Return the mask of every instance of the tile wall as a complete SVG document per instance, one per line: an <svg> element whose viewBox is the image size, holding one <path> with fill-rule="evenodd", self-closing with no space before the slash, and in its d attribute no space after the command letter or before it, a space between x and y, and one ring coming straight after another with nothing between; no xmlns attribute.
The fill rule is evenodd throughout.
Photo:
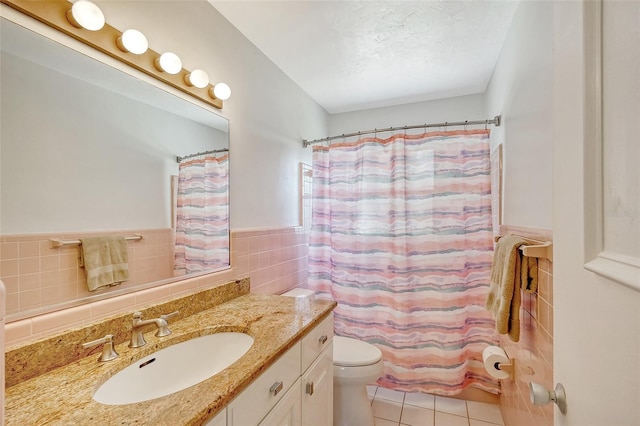
<svg viewBox="0 0 640 426"><path fill-rule="evenodd" d="M79 245L68 245L52 248L51 239L74 240L84 237L103 235L144 235L140 241L127 241L128 250L130 279L116 289L135 288L141 284L173 277L174 239L172 229L152 229L150 230L133 230L114 232L61 234L40 234L0 236L0 277L7 287L7 314L11 315L55 304L62 304L76 299L96 295L87 290L85 270L79 266Z"/></svg>
<svg viewBox="0 0 640 426"><path fill-rule="evenodd" d="M500 336L500 345L507 353L510 358L516 360L516 372L513 378L501 381L501 389L500 406L505 425L530 426L553 426L554 405L536 406L532 405L529 398L529 383L533 381L543 385L550 390L554 389L553 376L553 263L548 260L539 259L539 282L536 294L522 293L523 298L520 312L521 326L520 342L514 343L505 335ZM500 235L511 233L543 241L552 241L551 231L501 225Z"/></svg>
<svg viewBox="0 0 640 426"><path fill-rule="evenodd" d="M278 294L294 287L306 285L307 275L308 233L301 227L288 227L269 229L245 230L232 233L232 255L233 269L237 274L251 277L251 292L257 294Z"/></svg>
<svg viewBox="0 0 640 426"><path fill-rule="evenodd" d="M11 322L5 326L6 348L40 338L58 331L91 323L103 318L220 285L236 278L251 277L251 293L264 294L277 294L306 283L307 248L308 234L302 227L232 231L232 269L197 278L189 279L35 317ZM553 425L553 405L535 407L529 401L528 382L536 381L549 389L553 389L553 263L542 259L539 264L539 286L536 294L523 294L521 313L522 332L520 342L514 343L505 336L501 336L501 345L511 358L516 359L517 370L513 380L503 380L500 405L505 425ZM48 264L59 264L58 276L65 276L63 270L78 268L73 264L78 249L66 248L58 254L50 254L48 238L16 241L6 239L2 239L2 281L12 283L18 290L7 296L7 308L15 310L15 304L20 303L21 291L40 294L32 296L41 302L61 292L52 285L47 285ZM532 229L501 226L501 234L510 232L542 240L551 240L550 232ZM75 269L70 275L76 278L76 288L84 284ZM148 248L137 253L142 258L146 255ZM26 270L24 274L16 273L16 268ZM20 252L31 256L19 257ZM137 258L135 251L132 257Z"/></svg>
<svg viewBox="0 0 640 426"><path fill-rule="evenodd" d="M306 283L307 246L307 234L302 227L285 227L283 228L231 231L231 269L199 277L180 281L46 314L11 322L5 326L5 346L9 347L38 339L61 330L89 324L107 317L141 308L153 303L158 303L180 297L208 288L217 286L238 278L251 277L251 292L259 294L276 294ZM20 267L20 261L16 258L15 250L19 250L19 242L2 240L2 253L0 262L5 262L3 271L10 270L9 279L18 287L17 295L12 296L12 303L20 303L20 284L28 279L14 270ZM35 271L37 265L47 264L49 242L47 237L44 242L39 238L27 246L32 250L26 275L42 273L47 271ZM50 286L42 285L42 276L39 283L23 290L34 293L33 297L42 301L50 297L49 293L58 291ZM65 265L73 262L60 253L58 262ZM141 242L129 242L130 246ZM76 257L71 252L68 257ZM7 283L3 275L1 280ZM77 248L69 250L77 252ZM78 280L76 271L74 276Z"/></svg>

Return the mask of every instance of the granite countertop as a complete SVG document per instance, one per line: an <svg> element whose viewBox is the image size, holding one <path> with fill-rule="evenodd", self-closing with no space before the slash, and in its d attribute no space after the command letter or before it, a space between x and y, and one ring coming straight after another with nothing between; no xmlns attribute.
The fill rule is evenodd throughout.
<svg viewBox="0 0 640 426"><path fill-rule="evenodd" d="M129 348L126 342L115 346L120 357L110 362L97 362L101 351L99 347L92 355L10 387L6 391L6 425L75 424L118 425L200 425L217 413L309 331L329 315L335 306L335 302L322 300L307 300L277 296L244 295L170 324L172 335L159 338L154 336L155 331L146 333L147 346L135 349ZM104 405L92 400L93 390L113 375L135 361L159 349L194 337L224 331L244 332L254 337L254 344L243 357L226 369L201 383L167 396L144 402L117 406Z"/></svg>

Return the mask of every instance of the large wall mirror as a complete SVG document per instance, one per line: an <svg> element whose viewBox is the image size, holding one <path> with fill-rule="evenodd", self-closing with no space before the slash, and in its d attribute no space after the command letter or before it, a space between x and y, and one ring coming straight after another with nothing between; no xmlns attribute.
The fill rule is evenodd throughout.
<svg viewBox="0 0 640 426"><path fill-rule="evenodd" d="M60 236L68 238L104 233L140 234L147 243L163 234L175 232L177 196L176 184L180 166L177 159L206 151L218 151L214 156L227 156L228 165L229 123L206 104L187 101L186 96L177 96L159 82L155 85L79 52L4 18L0 18L1 60L0 235L7 241L17 241L17 236ZM19 308L8 306L9 319L17 319L181 279L229 267L228 192L217 197L227 202L214 212L219 230L210 246L228 254L225 264L213 263L201 268L177 271L174 265L163 265L146 279L139 273L132 285L126 284L96 293L89 293L79 289L73 294L50 298L52 303L48 305L44 294L38 307L31 302ZM12 280L7 271L0 271L10 293L22 292L18 278ZM152 249L160 251L170 250L161 244ZM64 248L69 254L80 248ZM159 269L164 269L164 276L156 275ZM176 239L172 233L170 244Z"/></svg>

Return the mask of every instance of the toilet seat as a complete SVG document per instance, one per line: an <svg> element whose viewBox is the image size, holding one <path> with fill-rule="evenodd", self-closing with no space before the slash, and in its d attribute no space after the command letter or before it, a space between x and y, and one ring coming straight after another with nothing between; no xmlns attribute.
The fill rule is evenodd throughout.
<svg viewBox="0 0 640 426"><path fill-rule="evenodd" d="M348 367L355 367L372 365L378 363L382 358L382 352L378 348L371 344L358 340L341 336L334 336L333 341L333 362L335 366Z"/></svg>

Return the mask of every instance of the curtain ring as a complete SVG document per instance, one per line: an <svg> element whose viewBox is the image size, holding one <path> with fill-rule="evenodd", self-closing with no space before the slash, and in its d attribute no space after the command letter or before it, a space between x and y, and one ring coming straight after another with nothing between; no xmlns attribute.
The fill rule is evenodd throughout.
<svg viewBox="0 0 640 426"><path fill-rule="evenodd" d="M444 126L444 132L447 132L448 124L449 123L445 121Z"/></svg>
<svg viewBox="0 0 640 426"><path fill-rule="evenodd" d="M488 130L488 120L485 120L485 123L484 130Z"/></svg>
<svg viewBox="0 0 640 426"><path fill-rule="evenodd" d="M467 130L468 120L465 120L464 129L465 132L467 132Z"/></svg>

